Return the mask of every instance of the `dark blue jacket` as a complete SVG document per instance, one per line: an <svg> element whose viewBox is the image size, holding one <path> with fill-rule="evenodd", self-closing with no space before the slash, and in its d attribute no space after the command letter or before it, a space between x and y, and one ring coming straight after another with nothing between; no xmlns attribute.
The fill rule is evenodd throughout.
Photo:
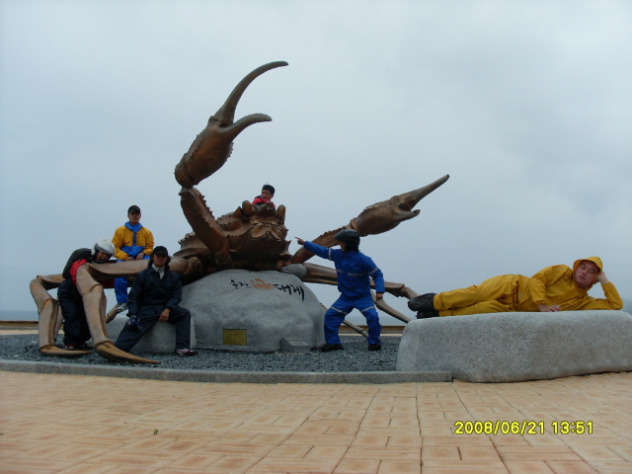
<svg viewBox="0 0 632 474"><path fill-rule="evenodd" d="M356 298L370 296L370 278L372 278L375 284L375 292L384 294L385 288L383 274L379 268L374 263L371 258L358 251L350 251L344 252L339 249L332 249L320 246L308 241L303 246L309 251L322 258L328 259L333 261L335 265L337 273L338 288L342 295L349 298Z"/></svg>
<svg viewBox="0 0 632 474"><path fill-rule="evenodd" d="M182 285L179 276L175 273L169 270L167 264L164 275L161 281L158 273L152 267L150 262L148 268L139 273L134 281L128 297L128 315L160 315L165 308L171 309L179 304L182 298Z"/></svg>

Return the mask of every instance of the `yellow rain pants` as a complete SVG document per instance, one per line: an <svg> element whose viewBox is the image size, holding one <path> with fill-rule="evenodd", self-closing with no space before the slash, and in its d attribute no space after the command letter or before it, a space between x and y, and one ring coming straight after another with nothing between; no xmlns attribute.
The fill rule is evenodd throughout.
<svg viewBox="0 0 632 474"><path fill-rule="evenodd" d="M486 313L525 311L537 311L533 304L529 304L526 288L529 278L522 275L507 274L493 277L479 284L465 288L439 293L434 298L434 306L440 316L463 315Z"/></svg>

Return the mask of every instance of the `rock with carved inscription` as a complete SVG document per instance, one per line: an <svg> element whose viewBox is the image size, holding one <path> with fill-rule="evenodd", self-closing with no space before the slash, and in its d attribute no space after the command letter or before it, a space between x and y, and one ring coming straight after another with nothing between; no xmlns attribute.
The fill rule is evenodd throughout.
<svg viewBox="0 0 632 474"><path fill-rule="evenodd" d="M318 347L324 344L323 322L325 310L311 290L294 274L272 271L224 270L207 276L184 287L182 305L191 311L196 334L197 348L254 352L297 351Z"/></svg>

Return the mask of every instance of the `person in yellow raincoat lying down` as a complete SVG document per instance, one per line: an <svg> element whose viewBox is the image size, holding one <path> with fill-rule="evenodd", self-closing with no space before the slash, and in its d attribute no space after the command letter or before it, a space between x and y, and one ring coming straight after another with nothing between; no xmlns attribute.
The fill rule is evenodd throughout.
<svg viewBox="0 0 632 474"><path fill-rule="evenodd" d="M617 310L623 308L623 303L615 286L607 278L603 270L603 263L599 257L589 257L575 261L572 269L565 265L556 265L545 268L530 278L522 275L502 275L491 278L477 285L440 293L427 293L409 300L408 305L410 309L418 312L417 319L441 316L463 315L498 312L544 312L586 310ZM601 283L605 299L589 297L587 292L596 281Z"/></svg>

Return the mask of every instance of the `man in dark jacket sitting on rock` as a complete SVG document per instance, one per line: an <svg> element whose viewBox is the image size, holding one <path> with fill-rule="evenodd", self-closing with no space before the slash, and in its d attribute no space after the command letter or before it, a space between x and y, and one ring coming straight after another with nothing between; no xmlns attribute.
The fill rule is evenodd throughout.
<svg viewBox="0 0 632 474"><path fill-rule="evenodd" d="M129 320L121 332L115 344L119 348L128 352L156 322L168 322L176 325L176 341L175 354L182 357L196 355L198 351L190 350L190 335L191 313L186 309L178 306L182 298L182 285L178 275L170 270L168 264L170 259L166 248L162 246L157 246L152 253L149 261L148 268L139 273L133 283L128 299L128 314Z"/></svg>

